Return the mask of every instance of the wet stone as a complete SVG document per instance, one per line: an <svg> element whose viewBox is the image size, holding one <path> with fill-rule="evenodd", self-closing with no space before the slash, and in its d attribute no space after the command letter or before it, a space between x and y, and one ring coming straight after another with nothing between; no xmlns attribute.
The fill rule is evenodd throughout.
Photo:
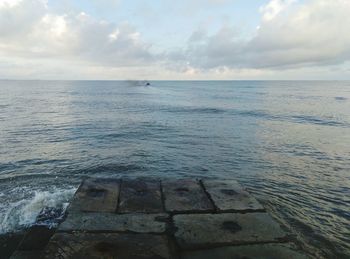
<svg viewBox="0 0 350 259"><path fill-rule="evenodd" d="M100 234L76 233L72 234L62 233L58 233L53 236L44 253L46 258L117 258L171 258L168 240L165 236L158 235L136 234Z"/></svg>
<svg viewBox="0 0 350 259"><path fill-rule="evenodd" d="M212 211L215 209L201 186L198 181L190 180L181 180L173 181L167 180L169 181L163 181L162 184L163 191L166 211L173 212L207 212Z"/></svg>
<svg viewBox="0 0 350 259"><path fill-rule="evenodd" d="M173 219L176 228L175 237L181 248L185 248L207 247L211 245L226 245L233 244L237 245L242 244L264 242L275 242L283 240L285 238L285 234L277 223L266 213L256 212L258 213L250 213L242 214L234 213L212 214L201 214L175 215Z"/></svg>
<svg viewBox="0 0 350 259"><path fill-rule="evenodd" d="M182 259L210 259L214 258L219 259L226 259L239 258L252 259L256 258L263 259L304 259L309 258L296 249L294 245L290 244L258 244L256 245L234 246L224 247L209 249L194 251L188 251L183 253Z"/></svg>
<svg viewBox="0 0 350 259"><path fill-rule="evenodd" d="M34 250L30 251L15 251L11 257L9 258L12 259L37 259L42 258L43 254L43 251L41 250Z"/></svg>
<svg viewBox="0 0 350 259"><path fill-rule="evenodd" d="M150 213L158 213L163 212L163 207L161 199L160 182L158 181L153 181L131 180L127 180L122 182L119 207L118 212L123 213L133 213L137 212Z"/></svg>
<svg viewBox="0 0 350 259"><path fill-rule="evenodd" d="M36 250L40 250L44 248L47 244L52 235L55 233L56 229L54 228L49 228L46 226L42 226L38 225L36 226L32 226L29 230L27 234L25 236L17 249L18 250L25 251Z"/></svg>
<svg viewBox="0 0 350 259"><path fill-rule="evenodd" d="M118 199L119 193L120 181L115 179L89 179L84 181L77 191L68 209L68 213L75 212L115 212L117 208Z"/></svg>
<svg viewBox="0 0 350 259"><path fill-rule="evenodd" d="M168 219L168 214L123 214L101 213L82 213L80 214L76 214L68 215L67 219L60 226L58 230L64 232L81 231L92 232L96 231L103 232L123 232L128 231L140 233L162 233L166 231L166 223Z"/></svg>
<svg viewBox="0 0 350 259"><path fill-rule="evenodd" d="M255 198L242 188L237 181L235 181L203 180L204 187L214 202L216 206L219 211L254 211L263 211L264 209Z"/></svg>

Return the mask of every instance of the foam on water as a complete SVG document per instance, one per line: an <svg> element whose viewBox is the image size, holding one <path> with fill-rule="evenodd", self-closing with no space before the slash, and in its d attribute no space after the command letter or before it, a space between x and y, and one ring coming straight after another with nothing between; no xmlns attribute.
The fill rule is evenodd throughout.
<svg viewBox="0 0 350 259"><path fill-rule="evenodd" d="M47 207L52 208L56 208L61 209L63 214L65 209L66 208L70 198L72 197L75 191L75 187L70 189L55 189L51 191L33 191L30 196L26 199L21 200L7 204L0 205L0 234L16 231L27 227L35 223L37 217L42 210ZM54 219L51 223L54 224ZM47 223L50 225L50 222Z"/></svg>

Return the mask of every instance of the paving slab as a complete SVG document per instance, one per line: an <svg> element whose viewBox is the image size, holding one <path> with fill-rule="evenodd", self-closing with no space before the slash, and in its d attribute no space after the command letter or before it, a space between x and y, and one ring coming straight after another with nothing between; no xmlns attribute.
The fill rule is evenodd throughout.
<svg viewBox="0 0 350 259"><path fill-rule="evenodd" d="M139 180L124 180L121 186L120 201L119 205L118 212L123 213L158 213L163 212L163 207L161 198L160 183L159 181Z"/></svg>
<svg viewBox="0 0 350 259"><path fill-rule="evenodd" d="M81 213L79 214L74 214L68 215L67 219L60 225L58 231L69 232L76 231L97 232L121 232L130 231L140 233L162 233L166 231L166 223L168 219L168 214L123 214L101 213Z"/></svg>
<svg viewBox="0 0 350 259"><path fill-rule="evenodd" d="M171 258L171 255L169 247L169 242L166 236L159 235L137 234L101 234L79 233L70 234L66 233L56 233L53 237L44 252L44 256L49 259L56 258L75 258L122 258L120 259L129 258Z"/></svg>
<svg viewBox="0 0 350 259"><path fill-rule="evenodd" d="M183 259L213 259L211 258L220 259L227 259L238 258L251 259L255 258L264 259L306 259L310 257L308 257L297 250L295 246L291 244L260 244L256 245L232 246L201 250L193 251L189 251L185 252L182 256Z"/></svg>
<svg viewBox="0 0 350 259"><path fill-rule="evenodd" d="M33 250L31 251L15 251L10 258L11 259L38 259L42 258L43 254L43 251L41 250Z"/></svg>
<svg viewBox="0 0 350 259"><path fill-rule="evenodd" d="M244 214L236 213L210 214L199 214L175 215L173 218L176 229L175 236L178 243L182 248L203 247L207 247L211 245L224 245L233 244L237 245L241 244L267 242L275 242L283 240L285 237L285 233L275 221L266 213L256 212L258 213L248 213Z"/></svg>
<svg viewBox="0 0 350 259"><path fill-rule="evenodd" d="M264 209L262 205L251 195L245 190L242 187L237 181L228 180L223 181L217 180L203 180L203 185L205 189L209 194L216 206L219 211L263 211Z"/></svg>
<svg viewBox="0 0 350 259"><path fill-rule="evenodd" d="M212 204L204 190L198 181L192 180L168 180L166 181L162 181L162 188L164 196L165 207L166 211L173 212L207 212L215 210Z"/></svg>
<svg viewBox="0 0 350 259"><path fill-rule="evenodd" d="M36 225L31 227L20 243L17 249L18 250L24 251L39 250L44 249L53 234L55 233L56 229L54 228L48 228L48 226L44 226Z"/></svg>
<svg viewBox="0 0 350 259"><path fill-rule="evenodd" d="M117 208L118 199L119 193L120 181L112 179L88 179L83 182L77 191L68 209L68 213L83 211L84 212L115 212Z"/></svg>

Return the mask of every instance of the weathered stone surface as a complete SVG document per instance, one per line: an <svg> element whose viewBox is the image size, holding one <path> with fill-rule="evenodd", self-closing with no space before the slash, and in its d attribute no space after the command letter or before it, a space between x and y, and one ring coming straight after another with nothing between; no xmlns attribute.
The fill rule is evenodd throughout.
<svg viewBox="0 0 350 259"><path fill-rule="evenodd" d="M203 180L203 184L206 190L209 194L214 202L219 211L260 211L264 210L264 209L255 198L242 188L237 181L231 181L233 180L226 181L214 180Z"/></svg>
<svg viewBox="0 0 350 259"><path fill-rule="evenodd" d="M28 251L33 250L39 250L44 249L52 235L55 233L56 229L54 228L49 228L46 226L32 226L19 245L17 249L18 250L24 250Z"/></svg>
<svg viewBox="0 0 350 259"><path fill-rule="evenodd" d="M246 259L252 258L267 259L307 259L308 257L296 249L293 245L289 244L260 244L256 245L234 246L209 249L194 251L190 251L184 252L182 258L185 259L213 259L211 258L220 259L244 258Z"/></svg>
<svg viewBox="0 0 350 259"><path fill-rule="evenodd" d="M119 207L118 212L125 213L143 212L144 213L158 213L163 212L163 207L161 199L160 183L159 181L139 180L127 180L122 182Z"/></svg>
<svg viewBox="0 0 350 259"><path fill-rule="evenodd" d="M42 258L43 254L43 251L41 250L34 250L30 251L15 251L11 257L9 258L12 259L38 259ZM0 257L1 259L1 255Z"/></svg>
<svg viewBox="0 0 350 259"><path fill-rule="evenodd" d="M177 228L175 235L176 239L180 246L184 248L199 247L206 247L210 245L244 244L258 242L275 242L285 237L285 233L281 229L279 225L266 213L248 213L244 214L232 213L225 213L223 214L202 214L180 215L175 215L174 218L175 227Z"/></svg>
<svg viewBox="0 0 350 259"><path fill-rule="evenodd" d="M45 257L50 259L55 258L120 258L171 258L169 248L168 239L164 236L158 235L136 234L91 234L77 233L73 234L59 233L53 236L45 251Z"/></svg>
<svg viewBox="0 0 350 259"><path fill-rule="evenodd" d="M101 213L82 213L78 214L74 214L68 215L67 219L60 226L58 231L72 232L70 231L84 231L91 232L95 231L104 232L117 232L130 231L140 233L160 233L165 232L166 228L166 222L168 218L168 214L123 214Z"/></svg>
<svg viewBox="0 0 350 259"><path fill-rule="evenodd" d="M181 180L173 181L169 180L167 181L163 181L162 184L163 191L166 211L173 212L183 212L212 211L215 209L203 189L200 185L198 181L190 180Z"/></svg>
<svg viewBox="0 0 350 259"><path fill-rule="evenodd" d="M118 199L119 193L120 181L113 179L89 179L84 181L77 191L68 209L68 212L78 211L89 212L115 212L117 208Z"/></svg>

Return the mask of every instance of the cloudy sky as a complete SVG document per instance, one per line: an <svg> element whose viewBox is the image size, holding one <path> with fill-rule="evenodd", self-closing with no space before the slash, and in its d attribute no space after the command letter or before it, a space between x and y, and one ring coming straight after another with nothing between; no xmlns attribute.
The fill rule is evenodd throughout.
<svg viewBox="0 0 350 259"><path fill-rule="evenodd" d="M7 79L17 78L24 79L215 79L350 79L350 0L169 0L0 0L0 78Z"/></svg>

